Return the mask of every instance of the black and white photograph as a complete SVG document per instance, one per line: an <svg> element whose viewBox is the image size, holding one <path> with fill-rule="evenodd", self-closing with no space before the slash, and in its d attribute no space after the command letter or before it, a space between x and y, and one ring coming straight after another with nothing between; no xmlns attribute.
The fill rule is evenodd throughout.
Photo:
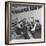
<svg viewBox="0 0 46 46"><path fill-rule="evenodd" d="M10 44L15 43L28 43L28 42L32 43L35 42L33 43L37 42L35 43L40 42L44 42L44 3L33 3L29 2L29 3L24 2L26 3L22 2L21 3L19 2L9 2L8 4L7 2L6 9L6 16L7 14L6 19L6 31L7 29L6 34L6 39L7 37L6 41L8 41L9 39L9 42ZM8 39L8 40L7 40L7 39Z"/></svg>

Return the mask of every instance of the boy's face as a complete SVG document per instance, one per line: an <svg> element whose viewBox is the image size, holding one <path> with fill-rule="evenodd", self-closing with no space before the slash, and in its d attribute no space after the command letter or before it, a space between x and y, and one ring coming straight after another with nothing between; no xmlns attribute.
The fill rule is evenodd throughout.
<svg viewBox="0 0 46 46"><path fill-rule="evenodd" d="M30 18L30 22L33 22L35 20L32 18Z"/></svg>

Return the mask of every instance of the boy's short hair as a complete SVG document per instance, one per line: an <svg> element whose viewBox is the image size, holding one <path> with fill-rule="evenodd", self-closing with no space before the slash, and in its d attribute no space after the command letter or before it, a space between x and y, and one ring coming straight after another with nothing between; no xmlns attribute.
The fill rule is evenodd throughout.
<svg viewBox="0 0 46 46"><path fill-rule="evenodd" d="M35 20L35 22L39 22L39 20Z"/></svg>

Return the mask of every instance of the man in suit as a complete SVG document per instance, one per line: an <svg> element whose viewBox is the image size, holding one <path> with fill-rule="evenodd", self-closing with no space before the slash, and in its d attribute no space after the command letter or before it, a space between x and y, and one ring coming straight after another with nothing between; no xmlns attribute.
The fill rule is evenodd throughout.
<svg viewBox="0 0 46 46"><path fill-rule="evenodd" d="M40 20L35 20L35 31L33 35L34 38L41 38L41 25L39 21Z"/></svg>

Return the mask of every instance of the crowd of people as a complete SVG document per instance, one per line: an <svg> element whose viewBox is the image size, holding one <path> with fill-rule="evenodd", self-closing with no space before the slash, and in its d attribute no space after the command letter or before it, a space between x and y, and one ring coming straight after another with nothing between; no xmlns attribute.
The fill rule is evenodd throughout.
<svg viewBox="0 0 46 46"><path fill-rule="evenodd" d="M39 20L35 20L34 17L31 17L28 21L27 18L21 19L23 20L17 21L20 19L16 18L14 23L12 23L12 25L14 28L14 32L16 32L16 35L20 35L24 36L25 39L30 39L30 36L28 35L28 31L31 33L34 38L40 38L41 36L41 25Z"/></svg>

